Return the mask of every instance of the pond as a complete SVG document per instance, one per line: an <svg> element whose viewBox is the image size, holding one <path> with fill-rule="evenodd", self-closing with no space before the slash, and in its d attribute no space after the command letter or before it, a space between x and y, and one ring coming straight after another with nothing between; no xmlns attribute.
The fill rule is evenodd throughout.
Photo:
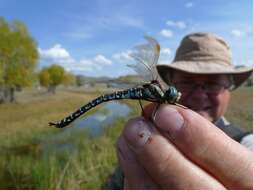
<svg viewBox="0 0 253 190"><path fill-rule="evenodd" d="M94 135L99 135L102 131L103 127L112 124L115 119L115 118L127 116L129 114L130 110L130 108L125 104L117 102L111 102L106 104L98 110L98 111L91 115L83 118L82 119L75 122L73 128L69 128L67 129L75 130L78 128L89 128L93 136Z"/></svg>
<svg viewBox="0 0 253 190"><path fill-rule="evenodd" d="M110 102L100 106L98 110L94 113L90 115L82 117L81 119L77 119L71 126L61 129L59 133L50 136L41 144L43 151L46 155L52 151L56 153L58 152L62 152L65 150L69 150L73 151L76 149L76 145L72 142L76 135L79 137L83 134L81 133L86 134L88 130L90 136L95 137L101 135L106 127L112 125L115 120L120 117L127 117L131 110L126 104L115 101L116 102Z"/></svg>

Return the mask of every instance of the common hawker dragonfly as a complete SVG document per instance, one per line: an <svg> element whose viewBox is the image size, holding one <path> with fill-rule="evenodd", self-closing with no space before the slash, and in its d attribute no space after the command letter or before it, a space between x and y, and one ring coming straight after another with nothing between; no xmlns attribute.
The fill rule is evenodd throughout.
<svg viewBox="0 0 253 190"><path fill-rule="evenodd" d="M161 103L165 103L176 104L180 97L181 93L177 91L176 87L169 86L167 90L164 90L158 80L158 73L156 69L156 65L160 54L160 46L158 42L152 37L146 36L147 43L136 46L133 52L129 55L135 60L135 64L128 65L131 67L139 74L142 75L144 80L149 82L139 86L140 87L136 87L107 94L102 95L84 105L80 108L65 118L56 123L50 122L49 125L52 125L58 128L62 128L68 125L76 119L94 107L104 102L115 100L126 99L144 100L161 104Z"/></svg>

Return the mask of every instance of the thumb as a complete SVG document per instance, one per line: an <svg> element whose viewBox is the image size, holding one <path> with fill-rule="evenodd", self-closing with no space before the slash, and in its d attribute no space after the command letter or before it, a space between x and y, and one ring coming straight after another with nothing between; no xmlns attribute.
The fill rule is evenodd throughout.
<svg viewBox="0 0 253 190"><path fill-rule="evenodd" d="M253 175L253 153L232 139L217 127L207 120L195 112L194 112L189 109L184 109L178 106L166 105L162 105L157 111L153 119L156 126L162 134L168 138L185 156L212 175L230 189L253 189L253 183L251 178ZM175 121L175 116L180 119Z"/></svg>

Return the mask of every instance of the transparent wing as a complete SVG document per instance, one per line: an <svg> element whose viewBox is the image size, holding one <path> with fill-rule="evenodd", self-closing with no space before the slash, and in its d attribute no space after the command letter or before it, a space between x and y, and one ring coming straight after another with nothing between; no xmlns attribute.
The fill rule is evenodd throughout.
<svg viewBox="0 0 253 190"><path fill-rule="evenodd" d="M137 63L128 65L130 67L134 69L136 73L141 75L145 81L148 81L155 80L158 78L158 74L156 68L156 64L157 64L160 53L160 46L158 42L153 38L148 36L145 36L145 40L146 39L148 43L136 46L133 51L130 55L136 62Z"/></svg>

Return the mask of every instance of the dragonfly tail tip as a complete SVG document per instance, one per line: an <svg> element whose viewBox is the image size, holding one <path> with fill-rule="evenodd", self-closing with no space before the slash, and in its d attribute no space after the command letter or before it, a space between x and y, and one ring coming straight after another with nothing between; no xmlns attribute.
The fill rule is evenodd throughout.
<svg viewBox="0 0 253 190"><path fill-rule="evenodd" d="M58 124L51 122L49 122L48 125L51 126L56 126Z"/></svg>

